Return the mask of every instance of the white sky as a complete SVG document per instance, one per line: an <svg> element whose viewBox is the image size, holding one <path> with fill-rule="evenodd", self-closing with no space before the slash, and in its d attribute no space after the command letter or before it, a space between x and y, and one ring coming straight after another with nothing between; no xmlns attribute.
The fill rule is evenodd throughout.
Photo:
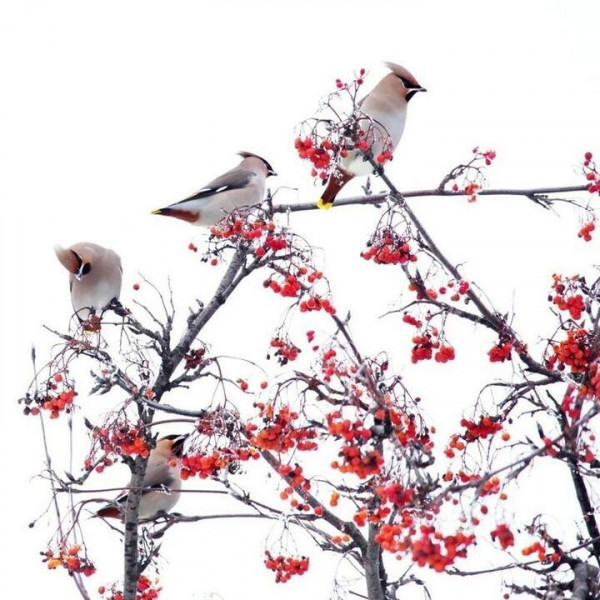
<svg viewBox="0 0 600 600"><path fill-rule="evenodd" d="M0 179L2 264L1 327L2 420L7 460L2 470L8 499L1 551L0 591L20 598L77 596L64 573L48 573L38 558L49 532L44 518L33 531L26 528L47 503L46 487L30 479L42 468L37 422L23 417L15 402L30 381L29 350L34 343L43 358L52 341L41 324L65 328L70 312L66 274L54 256L52 245L90 239L119 251L125 268L124 303L132 298L131 286L140 271L162 286L171 274L181 315L196 296L207 299L219 272L201 265L185 247L200 234L181 222L149 216L150 210L181 198L236 162L235 152L243 148L266 156L280 174L276 184L300 187L281 198L313 200L318 196L305 166L294 156L293 126L313 112L321 95L331 90L336 77L347 77L358 67L373 68L371 83L379 76L378 61L391 60L407 66L430 92L411 101L406 133L389 173L403 190L436 186L444 174L477 144L499 152L488 181L494 186L563 185L581 182L575 168L585 150L600 152L600 45L597 34L600 6L595 1L482 1L372 2L203 2L6 0L0 4ZM545 299L552 272L589 272L597 261L598 238L587 245L577 239L578 222L569 210L558 217L520 199L494 198L471 205L460 199L426 199L412 204L452 260L465 263L465 274L486 289L500 311L516 308L516 325L532 345L552 330ZM324 263L339 308L353 310L353 332L366 351L391 350L395 366L424 399L423 407L440 431L441 446L486 380L510 373L508 366L489 367L485 354L493 339L464 327L454 327L455 364L409 366L406 328L395 317L377 318L396 303L404 285L395 271L366 264L357 256L375 225L378 213L365 207L292 217L295 228L324 251ZM227 523L182 527L164 542L163 600L219 593L224 599L329 598L334 560L314 552L311 572L281 587L262 566L263 538L268 526ZM264 294L258 278L249 282L206 332L206 338L221 352L254 358L262 358L271 332L284 312L285 303ZM572 495L565 472L543 472L520 489L519 511L557 513L557 527L571 532ZM501 594L495 579L460 580L428 576L434 597L498 598ZM120 557L116 541L94 523L98 541L95 559L107 577L94 576L92 588L119 575ZM65 422L52 424L52 437L59 445L66 435ZM196 498L186 498L178 507L189 514L199 510ZM107 400L90 398L99 411L108 410ZM109 476L117 483L127 477L123 469Z"/></svg>

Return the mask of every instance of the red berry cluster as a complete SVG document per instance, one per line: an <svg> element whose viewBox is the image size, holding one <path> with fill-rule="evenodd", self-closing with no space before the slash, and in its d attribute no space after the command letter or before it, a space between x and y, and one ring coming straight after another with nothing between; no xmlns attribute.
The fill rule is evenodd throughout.
<svg viewBox="0 0 600 600"><path fill-rule="evenodd" d="M415 416L408 413L390 408L386 410L382 409L378 409L374 415L376 419L383 422L389 419L394 434L401 446L406 447L413 444L427 451L433 450L433 443L430 437L428 428L424 428L419 432Z"/></svg>
<svg viewBox="0 0 600 600"><path fill-rule="evenodd" d="M42 386L40 390L36 390L33 396L29 393L21 400L25 405L24 414L29 415L36 416L40 413L40 409L45 410L50 412L50 418L55 419L59 417L62 412L69 414L73 408L74 399L77 394L74 389L73 383L69 382L64 374L59 372L51 376Z"/></svg>
<svg viewBox="0 0 600 600"><path fill-rule="evenodd" d="M593 193L600 192L600 174L597 169L596 165L593 159L593 154L590 152L586 152L584 156L583 169L584 174L586 178L589 182L588 192Z"/></svg>
<svg viewBox="0 0 600 600"><path fill-rule="evenodd" d="M299 303L299 308L301 312L308 312L324 310L326 312L333 315L336 311L329 299L321 297L309 291L312 286L323 278L323 272L303 266L290 266L290 272L285 275L278 273L272 275L268 280L264 281L263 286L284 297L289 297L294 298L304 296Z"/></svg>
<svg viewBox="0 0 600 600"><path fill-rule="evenodd" d="M449 345L441 345L436 353L434 357L436 362L445 363L449 361L454 360L455 356L455 351L453 347Z"/></svg>
<svg viewBox="0 0 600 600"><path fill-rule="evenodd" d="M327 423L330 434L336 438L343 438L346 442L361 441L367 441L372 438L371 430L364 427L362 420L351 421L350 419L342 419L341 411L335 411L327 414Z"/></svg>
<svg viewBox="0 0 600 600"><path fill-rule="evenodd" d="M423 300L429 299L432 300L437 300L439 296L450 294L450 300L456 302L466 295L470 288L469 282L462 280L459 281L449 280L446 285L442 285L437 289L429 288L424 290L423 286L419 286L415 283L410 283L408 287L409 290L417 293L417 300ZM465 298L465 302L468 302L468 298Z"/></svg>
<svg viewBox="0 0 600 600"><path fill-rule="evenodd" d="M304 160L309 160L312 164L311 176L318 177L323 180L327 179L329 175L331 164L340 148L329 139L325 139L316 143L309 137L303 139L299 137L295 140L294 144L300 158Z"/></svg>
<svg viewBox="0 0 600 600"><path fill-rule="evenodd" d="M81 555L82 546L74 545L69 547L62 545L56 553L50 550L43 553L44 560L47 564L48 569L53 570L61 566L70 573L81 573L87 576L91 576L96 570L94 566L87 557Z"/></svg>
<svg viewBox="0 0 600 600"><path fill-rule="evenodd" d="M469 202L476 202L479 190L481 190L484 182L483 169L484 166L490 166L496 157L496 152L492 150L482 151L476 146L472 151L473 155L472 159L466 164L455 168L449 181L454 181L451 189L455 193L467 196Z"/></svg>
<svg viewBox="0 0 600 600"><path fill-rule="evenodd" d="M466 557L468 547L475 542L475 536L458 532L453 535L444 536L431 525L421 525L418 532L412 526L412 518L404 511L402 524L383 524L375 539L384 550L394 553L401 553L410 552L413 561L421 567L427 566L441 573L454 563L456 559Z"/></svg>
<svg viewBox="0 0 600 600"><path fill-rule="evenodd" d="M387 502L393 505L397 508L403 508L413 503L415 495L415 489L411 488L406 488L400 483L395 482L377 487L375 491L384 503Z"/></svg>
<svg viewBox="0 0 600 600"><path fill-rule="evenodd" d="M598 361L596 360L590 365L583 383L581 385L579 391L579 396L583 398L589 396L598 399L600 398L600 370L598 367Z"/></svg>
<svg viewBox="0 0 600 600"><path fill-rule="evenodd" d="M376 156L376 160L378 164L383 164L389 161L393 160L393 154L391 150L392 149L386 149L380 153Z"/></svg>
<svg viewBox="0 0 600 600"><path fill-rule="evenodd" d="M490 532L492 540L496 541L496 539L504 551L505 550L512 546L514 546L515 542L514 536L512 532L509 527L505 524L498 524L496 528Z"/></svg>
<svg viewBox="0 0 600 600"><path fill-rule="evenodd" d="M274 571L276 575L275 581L278 583L284 583L290 580L293 575L302 575L308 571L309 565L309 558L305 557L296 558L279 555L275 557L267 550L265 553L265 566L270 570Z"/></svg>
<svg viewBox="0 0 600 600"><path fill-rule="evenodd" d="M336 310L333 306L330 300L326 298L321 298L317 296L311 296L306 300L300 301L299 308L301 312L323 311L331 315L336 315Z"/></svg>
<svg viewBox="0 0 600 600"><path fill-rule="evenodd" d="M378 450L365 448L362 445L350 444L343 446L339 454L342 460L341 462L335 461L331 463L331 467L338 470L342 473L352 473L363 479L381 472L381 468L385 460Z"/></svg>
<svg viewBox="0 0 600 600"><path fill-rule="evenodd" d="M372 260L377 264L405 264L408 262L416 262L417 256L411 252L410 244L408 240L399 234L392 228L385 227L377 231L368 243L368 249L360 254L366 260Z"/></svg>
<svg viewBox="0 0 600 600"><path fill-rule="evenodd" d="M156 600L159 596L163 588L157 587L157 582L152 582L149 578L144 575L141 575L138 581L137 591L135 600ZM115 589L108 590L102 585L98 590L99 594L103 596L108 593L109 595L102 600L124 600L124 593Z"/></svg>
<svg viewBox="0 0 600 600"><path fill-rule="evenodd" d="M275 223L252 215L239 215L231 213L218 224L211 227L210 230L211 236L216 239L221 239L238 238L248 242L260 239L275 231L276 227Z"/></svg>
<svg viewBox="0 0 600 600"><path fill-rule="evenodd" d="M94 444L92 451L84 463L85 469L89 471L93 468L98 472L102 472L104 468L112 465L117 457L124 456L137 456L148 457L150 452L148 440L143 433L139 429L117 423L110 426L101 428L95 427L92 433ZM97 456L98 451L102 453L102 456Z"/></svg>
<svg viewBox="0 0 600 600"><path fill-rule="evenodd" d="M405 552L410 548L411 542L410 534L416 533L416 529L413 528L413 519L408 511L403 511L399 514L402 520L401 523L387 524L383 524L375 537L375 541L385 550L391 553Z"/></svg>
<svg viewBox="0 0 600 600"><path fill-rule="evenodd" d="M501 482L498 476L494 476L484 482L483 486L481 487L480 496L485 497L483 496L489 495L498 494L501 488ZM501 499L506 499L506 495L501 495Z"/></svg>
<svg viewBox="0 0 600 600"><path fill-rule="evenodd" d="M581 319L582 313L585 309L585 304L583 300L583 296L580 294L576 294L578 295L566 297L556 296L554 299L554 303L561 311L568 311L572 319L577 320Z"/></svg>
<svg viewBox="0 0 600 600"><path fill-rule="evenodd" d="M433 346L434 342L430 334L414 336L412 339L413 346L411 359L414 364L420 361L432 359L433 353Z"/></svg>
<svg viewBox="0 0 600 600"><path fill-rule="evenodd" d="M69 413L75 397L77 395L74 389L66 389L56 395L48 395L42 405L42 409L50 411L50 418L55 419L59 417L60 413L64 411Z"/></svg>
<svg viewBox="0 0 600 600"><path fill-rule="evenodd" d="M348 83L343 82L340 78L336 79L335 83L338 90L348 90L355 94L358 89L364 82L364 77L367 71L363 68L361 68L358 73L358 75L355 74L355 77L352 82Z"/></svg>
<svg viewBox="0 0 600 600"><path fill-rule="evenodd" d="M502 430L502 425L494 417L484 416L477 422L465 419L461 419L460 425L465 428L465 432L462 435L463 439L468 443L481 439L485 439L490 436L492 436L497 432Z"/></svg>
<svg viewBox="0 0 600 600"><path fill-rule="evenodd" d="M459 434L455 434L451 436L451 437L447 447L444 452L448 458L454 458L455 454L454 450L460 451L464 450L466 446Z"/></svg>
<svg viewBox="0 0 600 600"><path fill-rule="evenodd" d="M215 476L219 473L221 469L229 467L229 456L222 454L219 450L215 450L210 454L200 454L189 456L183 456L181 459L181 466L180 475L183 480L187 480L190 476L194 476L198 475L199 478L204 479Z"/></svg>
<svg viewBox="0 0 600 600"><path fill-rule="evenodd" d="M581 412L581 406L576 402L576 398L574 395L574 393L577 388L573 384L569 384L565 392L561 405L561 409L570 419L575 420L579 419Z"/></svg>
<svg viewBox="0 0 600 600"><path fill-rule="evenodd" d="M468 535L458 532L453 535L444 536L432 526L421 525L421 537L412 541L412 559L421 567L427 566L433 569L437 572L442 572L449 566L453 564L457 558L462 558L466 557L468 547L475 542L475 535L472 534Z"/></svg>
<svg viewBox="0 0 600 600"><path fill-rule="evenodd" d="M284 366L289 362L295 361L302 350L289 341L278 337L271 339L270 346L275 349L275 355L280 365Z"/></svg>
<svg viewBox="0 0 600 600"><path fill-rule="evenodd" d="M501 487L501 480L497 475L484 481L479 488L479 496L482 497L499 494L499 498L502 500L506 500L508 496L505 492L500 493ZM463 484L467 484L475 482L479 482L482 478L480 474L471 474L467 473L461 469L457 472L458 480ZM451 471L447 471L443 476L443 480L446 482L451 482L455 480L455 476ZM487 514L488 510L486 505L482 505L481 508L483 514ZM459 501L455 498L452 502L456 505ZM472 524L478 524L474 519Z"/></svg>
<svg viewBox="0 0 600 600"><path fill-rule="evenodd" d="M541 561L545 561L547 557L548 551L538 540L530 545L522 549L522 554L525 556L529 556L537 552L538 559ZM553 562L557 562L560 558L557 553L551 553L550 558Z"/></svg>
<svg viewBox="0 0 600 600"><path fill-rule="evenodd" d="M304 491L308 492L311 488L311 484L309 480L303 476L303 468L296 463L293 467L289 465L280 464L278 468L278 472L286 481L289 485L280 493L280 497L283 501L287 501L294 493L295 490L300 492ZM292 507L300 511L306 511L310 510L310 505L299 502L296 498L293 498L290 503Z"/></svg>
<svg viewBox="0 0 600 600"><path fill-rule="evenodd" d="M592 234L595 230L595 221L593 220L582 226L578 233L578 237L582 238L584 241L589 242L592 238Z"/></svg>
<svg viewBox="0 0 600 600"><path fill-rule="evenodd" d="M554 274L552 288L556 293L549 296L549 300L561 311L568 311L572 319L577 320L581 319L582 315L586 308L583 296L580 292L581 286L585 281L577 275L570 277L564 277L560 275Z"/></svg>
<svg viewBox="0 0 600 600"><path fill-rule="evenodd" d="M300 273L296 274L289 274L282 280L277 280L272 278L264 282L264 287L268 287L274 292L284 297L296 297L300 294L302 287L299 275L304 277L305 273Z"/></svg>
<svg viewBox="0 0 600 600"><path fill-rule="evenodd" d="M259 259L265 257L274 258L280 251L289 249L292 243L292 237L287 230L280 228L271 220L255 214L238 214L232 213L217 225L211 227L211 240L215 247L209 254L218 254L222 249L220 242L227 240L236 242L240 241L251 244L254 256ZM211 263L215 265L219 262L214 259Z"/></svg>
<svg viewBox="0 0 600 600"><path fill-rule="evenodd" d="M342 379L347 379L350 373L355 371L354 367L348 368L342 361L338 360L336 350L333 348L323 350L320 363L323 379L327 384L335 377Z"/></svg>
<svg viewBox="0 0 600 600"><path fill-rule="evenodd" d="M571 372L576 373L582 373L587 370L592 354L590 338L589 334L583 327L578 329L571 329L567 331L567 339L552 345L553 355L549 357L547 361L549 368L556 368L560 371L564 370L567 366L571 368Z"/></svg>
<svg viewBox="0 0 600 600"><path fill-rule="evenodd" d="M415 364L420 361L433 359L434 357L436 362L445 363L455 359L455 349L450 345L446 344L441 341L440 332L436 327L431 327L421 334L412 337L413 346L411 354L411 361Z"/></svg>
<svg viewBox="0 0 600 600"><path fill-rule="evenodd" d="M184 455L180 460L181 465L180 476L184 480L197 475L200 479L204 479L217 476L222 470L231 468L240 461L245 461L251 458L255 460L259 458L259 454L255 449L249 448L243 448L235 450L227 448L215 449L211 452Z"/></svg>
<svg viewBox="0 0 600 600"><path fill-rule="evenodd" d="M263 419L263 426L260 430L256 424L247 424L246 430L252 444L261 449L284 453L293 448L303 451L315 450L318 445L313 441L317 436L316 429L309 427L296 427L295 422L298 418L298 413L294 412L287 406L283 406L276 413L272 404L257 403L255 406L259 408L260 414Z"/></svg>
<svg viewBox="0 0 600 600"><path fill-rule="evenodd" d="M496 157L496 152L492 150L485 151L481 151L478 147L474 147L472 152L475 156L475 160L482 160L486 166L490 166Z"/></svg>
<svg viewBox="0 0 600 600"><path fill-rule="evenodd" d="M413 316L408 313L404 313L403 317L402 319L404 323L414 326L414 327L419 329L421 328L423 324L420 320Z"/></svg>
<svg viewBox="0 0 600 600"><path fill-rule="evenodd" d="M510 360L511 355L513 348L513 343L510 341L500 341L493 346L488 352L489 359L491 363L498 362L502 362Z"/></svg>

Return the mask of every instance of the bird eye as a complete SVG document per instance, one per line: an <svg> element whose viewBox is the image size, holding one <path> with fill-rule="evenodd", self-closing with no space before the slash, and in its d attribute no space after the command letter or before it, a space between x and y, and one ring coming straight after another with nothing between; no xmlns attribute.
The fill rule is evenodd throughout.
<svg viewBox="0 0 600 600"><path fill-rule="evenodd" d="M85 275L89 273L91 269L91 265L90 263L86 263L82 266L81 271L81 275Z"/></svg>

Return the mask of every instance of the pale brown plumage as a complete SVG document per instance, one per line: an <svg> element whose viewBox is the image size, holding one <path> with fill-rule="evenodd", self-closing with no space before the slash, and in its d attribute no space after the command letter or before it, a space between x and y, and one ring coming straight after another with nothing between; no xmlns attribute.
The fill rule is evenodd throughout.
<svg viewBox="0 0 600 600"><path fill-rule="evenodd" d="M93 243L87 242L81 242L66 248L56 246L55 251L60 262L70 273L70 282L71 298L74 311L81 320L85 320L92 314L101 313L112 300L118 300L120 295L122 280L122 270L120 257L113 251Z"/></svg>
<svg viewBox="0 0 600 600"><path fill-rule="evenodd" d="M263 158L255 154L247 152L239 152L243 159L238 166L225 173L212 181L190 197L152 212L155 214L177 218L195 225L209 227L217 223L232 211L238 208L258 204L264 200L266 185L266 178L276 174L270 164Z"/></svg>
<svg viewBox="0 0 600 600"><path fill-rule="evenodd" d="M387 62L386 66L392 71L382 78L369 94L360 101L359 106L365 118L358 120L362 130L369 132L367 140L371 145L371 151L375 157L385 149L394 152L403 134L406 120L408 101L418 92L426 91L409 71L399 65ZM329 208L342 188L356 176L368 175L373 172L373 167L359 151L351 151L343 160L327 182L327 186L318 203L321 208Z"/></svg>
<svg viewBox="0 0 600 600"><path fill-rule="evenodd" d="M155 448L151 451L148 461L144 482L144 490L141 497L139 507L139 521L145 521L151 520L171 510L179 500L182 483L179 473L180 468L179 461L187 435L169 435L158 440ZM127 500L127 493L124 493L107 506L101 509L95 514L99 517L122 519Z"/></svg>

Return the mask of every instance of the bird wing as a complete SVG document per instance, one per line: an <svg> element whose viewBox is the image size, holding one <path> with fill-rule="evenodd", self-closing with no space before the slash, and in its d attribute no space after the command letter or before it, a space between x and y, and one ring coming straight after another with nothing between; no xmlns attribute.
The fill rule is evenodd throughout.
<svg viewBox="0 0 600 600"><path fill-rule="evenodd" d="M161 490L165 487L169 487L174 483L175 479L174 475L167 462L163 459L156 459L152 454L147 467L144 483L144 490L142 496L154 490ZM113 504L125 505L129 493L125 492L114 499Z"/></svg>
<svg viewBox="0 0 600 600"><path fill-rule="evenodd" d="M144 482L144 488L154 488L162 486L170 486L174 481L174 470L169 465L169 463L165 457L157 455L157 453L152 453L147 466Z"/></svg>
<svg viewBox="0 0 600 600"><path fill-rule="evenodd" d="M191 196L174 204L179 204L198 199L206 198L224 192L244 188L257 176L254 172L240 167L236 167L210 182L204 187Z"/></svg>

